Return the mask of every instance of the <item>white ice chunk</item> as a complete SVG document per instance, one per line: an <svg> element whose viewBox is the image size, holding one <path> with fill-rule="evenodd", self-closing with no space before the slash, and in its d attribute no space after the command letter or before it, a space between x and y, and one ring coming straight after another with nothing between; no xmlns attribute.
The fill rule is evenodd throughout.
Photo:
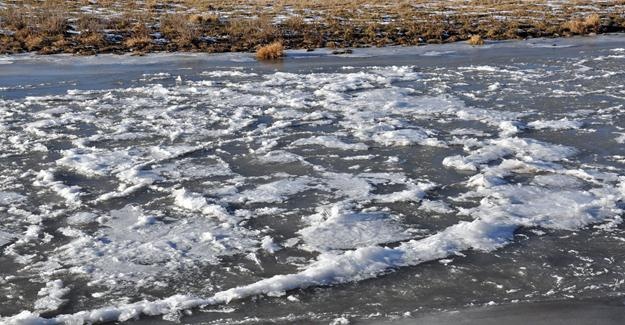
<svg viewBox="0 0 625 325"><path fill-rule="evenodd" d="M265 236L261 241L261 245L262 249L271 254L273 254L277 251L281 249L281 247L275 243L274 242L273 238L270 236Z"/></svg>
<svg viewBox="0 0 625 325"><path fill-rule="evenodd" d="M24 201L27 197L23 195L15 192L8 192L0 191L0 205L11 205L20 202Z"/></svg>
<svg viewBox="0 0 625 325"><path fill-rule="evenodd" d="M299 231L304 241L309 248L322 251L336 249L348 249L403 240L409 237L402 227L400 223L395 220L385 213L365 212L355 212L348 209L344 205L338 204L333 206L328 210L323 209L318 213L309 217L310 226L304 228Z"/></svg>
<svg viewBox="0 0 625 325"><path fill-rule="evenodd" d="M581 121L571 120L565 118L558 120L541 120L533 121L527 124L528 128L539 130L547 129L554 130L577 129L581 128L585 124Z"/></svg>
<svg viewBox="0 0 625 325"><path fill-rule="evenodd" d="M575 148L552 144L532 139L515 137L513 138L506 138L489 140L484 143L484 146L464 157L460 156L454 156L446 157L443 161L443 166L452 167L461 170L477 170L479 166L483 165L501 158L512 156L524 161L531 162L535 162L544 161L548 162L561 160L576 153Z"/></svg>
<svg viewBox="0 0 625 325"><path fill-rule="evenodd" d="M336 137L332 136L315 136L307 138L299 139L290 144L294 146L299 146L316 145L323 146L328 148L332 148L344 150L367 150L368 146L362 143L347 143L340 140Z"/></svg>
<svg viewBox="0 0 625 325"><path fill-rule="evenodd" d="M41 170L36 174L36 179L33 183L34 186L50 188L53 191L58 195L65 199L66 202L71 206L78 206L82 203L80 198L82 195L81 188L75 185L73 186L69 186L60 181L55 180L54 169L49 169L47 170Z"/></svg>
<svg viewBox="0 0 625 325"><path fill-rule="evenodd" d="M287 178L259 185L252 189L246 190L227 199L238 202L255 203L278 203L286 200L293 195L307 190L313 188L310 184L312 179L305 177L296 177L292 178Z"/></svg>
<svg viewBox="0 0 625 325"><path fill-rule="evenodd" d="M5 231L0 230L0 247L7 245L9 243L17 237L15 235Z"/></svg>
<svg viewBox="0 0 625 325"><path fill-rule="evenodd" d="M35 301L34 306L36 310L48 312L57 310L68 301L64 297L69 293L70 289L64 287L63 281L59 280L54 280L47 283L45 287L41 289L38 293L39 298Z"/></svg>

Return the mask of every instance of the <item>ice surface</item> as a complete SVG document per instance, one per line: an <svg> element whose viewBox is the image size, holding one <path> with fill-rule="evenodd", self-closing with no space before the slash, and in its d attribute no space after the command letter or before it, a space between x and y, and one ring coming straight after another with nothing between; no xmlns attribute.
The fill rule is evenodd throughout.
<svg viewBox="0 0 625 325"><path fill-rule="evenodd" d="M593 232L589 242L603 231L616 231L623 215L625 180L619 160L604 158L625 156L618 144L622 143L622 86L595 90L588 82L602 70L569 71L566 59L532 64L480 60L439 65L434 63L464 55L461 50L425 52L418 60L434 60L433 66L338 66L298 69L260 66L228 60L228 65L182 71L159 66L139 70L132 82L111 83L101 87L78 86L55 93L44 88L24 96L0 100L1 159L12 167L0 171L1 248L9 264L32 283L46 283L19 299L3 291L3 295L24 312L3 313L2 323L56 324L130 320L141 315L161 315L174 320L182 309L231 303L236 310L242 307L233 300L262 295L281 297L289 290L372 279L401 268L443 259L448 275L480 277L488 267L475 260L456 268L464 257L482 250L481 259L497 262L510 256L531 266L537 254L523 251L541 236L568 248L568 236ZM433 268L409 267L404 275L424 293L431 283L444 282ZM545 284L531 279L508 292L537 297ZM605 51L585 59L584 65L596 67L622 59L605 55ZM313 290L289 293L282 303L310 303ZM2 275L12 289L23 285L10 276ZM611 268L606 288L621 274ZM586 286L578 285L575 294L584 294ZM68 304L78 299L85 305ZM467 292L481 292L481 286Z"/></svg>
<svg viewBox="0 0 625 325"><path fill-rule="evenodd" d="M1 247L8 244L9 243L15 238L15 235L13 235L10 233L3 231L0 230L0 247Z"/></svg>
<svg viewBox="0 0 625 325"><path fill-rule="evenodd" d="M26 199L26 197L18 193L12 192L0 192L0 205L8 205L16 203L22 201Z"/></svg>
<svg viewBox="0 0 625 325"><path fill-rule="evenodd" d="M501 158L512 157L528 162L555 161L560 160L575 153L575 149L559 145L550 144L531 139L514 137L485 141L478 150L473 150L468 156L456 156L446 157L443 161L443 165L462 170L478 170L480 166Z"/></svg>
<svg viewBox="0 0 625 325"><path fill-rule="evenodd" d="M45 287L41 289L38 293L39 298L35 302L34 306L36 310L46 312L55 311L68 301L64 298L70 290L69 288L64 288L62 280L55 280L47 283Z"/></svg>
<svg viewBox="0 0 625 325"><path fill-rule="evenodd" d="M361 143L356 143L352 144L343 142L335 137L327 136L316 136L310 138L300 139L293 142L292 145L296 146L317 145L323 146L329 148L335 148L345 150L367 150L368 148L365 144Z"/></svg>
<svg viewBox="0 0 625 325"><path fill-rule="evenodd" d="M127 206L119 210L113 210L107 215L97 219L102 226L101 230L92 235L78 231L70 242L58 248L55 259L71 267L71 272L89 274L95 283L124 285L124 283L133 283L138 286L153 286L150 280L155 281L162 276L183 268L191 268L218 263L220 257L253 250L257 242L255 232L231 226L228 222L236 219L230 218L225 211L217 206L199 202L198 197L194 202L187 193L177 195L186 195L184 208L196 210L204 216L200 218L182 218L177 222L167 222L157 214L151 214L138 207Z"/></svg>
<svg viewBox="0 0 625 325"><path fill-rule="evenodd" d="M350 249L377 244L381 244L401 241L411 237L402 228L399 222L387 214L378 212L360 213L352 211L341 205L335 205L327 210L323 209L317 214L308 217L310 225L304 228L299 231L306 245L313 249L322 251L340 249Z"/></svg>
<svg viewBox="0 0 625 325"><path fill-rule="evenodd" d="M584 123L580 121L571 120L564 118L562 119L549 121L539 120L528 123L528 127L535 129L551 129L555 130L572 129L578 129L582 127Z"/></svg>

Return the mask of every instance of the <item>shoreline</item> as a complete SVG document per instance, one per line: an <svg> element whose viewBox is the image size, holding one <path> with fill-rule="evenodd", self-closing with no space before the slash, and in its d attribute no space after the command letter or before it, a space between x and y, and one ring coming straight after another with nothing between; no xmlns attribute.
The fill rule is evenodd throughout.
<svg viewBox="0 0 625 325"><path fill-rule="evenodd" d="M93 1L73 3L61 0L41 2L22 0L0 5L0 54L15 54L19 53L95 55L104 53L141 55L160 52L209 53L254 52L263 46L276 42L282 43L285 49L305 49L311 51L321 48L329 48L341 53L349 52L345 49L397 46L413 46L470 41L478 46L486 41L540 38L552 38L625 32L625 3L619 0L601 2L581 1L571 4L565 2L541 0L525 2L505 1L495 4L478 1L453 1L417 0L396 4L378 0L352 0L338 5L322 0L305 3L294 0L286 0L280 4L260 1L238 0L213 5L189 0L166 1L149 4L127 4L114 0L100 3Z"/></svg>
<svg viewBox="0 0 625 325"><path fill-rule="evenodd" d="M334 55L350 55L354 50L367 49L385 49L401 47L406 48L420 47L430 45L439 45L460 44L465 43L474 47L486 47L494 42L511 41L554 40L568 39L582 37L594 37L608 35L625 35L625 27L622 30L610 31L598 33L593 32L585 34L553 35L522 38L507 38L487 39L481 44L470 44L470 39L460 39L448 41L416 43L412 44L398 44L392 43L379 46L375 45L367 45L340 47L341 48L324 46L318 47L289 47L285 48L284 52L300 51L311 52L326 51ZM8 52L0 51L0 55L7 56L28 54L43 55L43 56L52 55L67 54L75 56L96 56L104 54L108 54L121 56L128 55L140 57L153 54L230 54L245 53L252 54L256 53L256 49L252 49L236 51L226 50L203 50L199 49L191 50L173 50L161 47L152 48L147 51L140 51L130 48L105 48L101 50L89 51L85 51L80 47L70 47L70 48L48 51L30 51Z"/></svg>
<svg viewBox="0 0 625 325"><path fill-rule="evenodd" d="M392 45L381 47L369 47L355 48L348 52L338 52L333 48L318 48L313 51L302 49L284 49L284 56L278 60L261 62L263 66L291 62L297 62L307 59L354 59L374 57L416 56L426 58L432 58L455 57L472 53L484 53L492 49L507 48L530 49L547 49L552 50L583 46L590 44L621 42L625 39L625 32L591 35L579 35L568 37L547 38L549 37L487 41L484 45L476 46L463 42L406 46ZM177 52L155 51L139 56L129 53L101 53L93 55L78 55L70 53L42 54L34 52L7 54L0 54L0 66L8 66L15 63L29 61L36 62L40 60L62 63L66 60L71 60L64 63L76 62L83 64L122 64L165 63L171 60L178 60L182 58L189 60L200 60L219 61L237 63L251 63L257 61L253 52L221 52L217 53L195 52ZM125 62L119 62L116 58L125 58Z"/></svg>

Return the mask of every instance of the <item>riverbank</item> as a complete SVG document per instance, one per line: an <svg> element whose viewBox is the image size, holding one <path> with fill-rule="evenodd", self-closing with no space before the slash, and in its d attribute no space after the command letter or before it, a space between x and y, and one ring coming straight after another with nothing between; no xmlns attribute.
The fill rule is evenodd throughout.
<svg viewBox="0 0 625 325"><path fill-rule="evenodd" d="M19 0L0 2L0 54L31 52L43 54L70 53L84 55L104 53L131 53L140 55L153 52L253 52L263 45L278 41L288 49L345 48L376 47L465 41L476 35L485 40L520 39L542 37L564 37L625 31L625 1L558 1L552 0L520 1L458 1L419 0L399 2L380 0L350 0L339 4L325 0L308 1L286 0L278 2L253 0L219 1L204 2L194 0L126 2L116 0L98 1L72 1L60 0L46 1Z"/></svg>

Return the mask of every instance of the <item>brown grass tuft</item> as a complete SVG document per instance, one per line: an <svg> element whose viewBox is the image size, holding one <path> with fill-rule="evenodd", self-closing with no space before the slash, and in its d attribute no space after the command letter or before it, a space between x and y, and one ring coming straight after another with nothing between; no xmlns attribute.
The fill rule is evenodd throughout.
<svg viewBox="0 0 625 325"><path fill-rule="evenodd" d="M592 14L585 18L584 23L587 28L595 28L595 29L601 25L601 18L598 14L594 13L596 14Z"/></svg>
<svg viewBox="0 0 625 325"><path fill-rule="evenodd" d="M473 35L469 38L468 43L473 46L477 46L484 45L485 43L483 39L480 35Z"/></svg>
<svg viewBox="0 0 625 325"><path fill-rule="evenodd" d="M576 19L574 20L568 21L564 23L562 27L566 30L567 30L574 34L582 34L585 32L586 28L584 22L580 20Z"/></svg>
<svg viewBox="0 0 625 325"><path fill-rule="evenodd" d="M588 16L584 19L576 19L565 22L562 26L564 30L565 29L574 34L585 34L591 31L597 31L601 25L601 17L596 13Z"/></svg>
<svg viewBox="0 0 625 325"><path fill-rule="evenodd" d="M140 49L144 48L148 46L152 43L152 38L148 36L138 35L137 36L133 36L125 40L124 40L123 44L127 47L133 49Z"/></svg>
<svg viewBox="0 0 625 325"><path fill-rule="evenodd" d="M174 44L183 48L189 48L193 47L195 41L199 35L194 24L189 21L189 18L182 14L165 14L160 19L160 32Z"/></svg>
<svg viewBox="0 0 625 325"><path fill-rule="evenodd" d="M93 32L95 33L90 33L85 35L80 38L81 43L86 46L93 47L98 47L103 46L106 42L106 41L104 37L101 33Z"/></svg>
<svg viewBox="0 0 625 325"><path fill-rule="evenodd" d="M140 21L132 28L132 32L131 36L127 38L123 41L123 45L133 50L145 48L152 44L152 38L150 34L150 30L147 27L144 22Z"/></svg>
<svg viewBox="0 0 625 325"><path fill-rule="evenodd" d="M33 51L38 50L42 47L45 40L44 40L43 36L30 34L25 38L24 42L26 47L29 51Z"/></svg>
<svg viewBox="0 0 625 325"><path fill-rule="evenodd" d="M65 49L69 48L72 44L70 41L64 38L60 38L59 40L53 42L52 45L57 48L61 49Z"/></svg>
<svg viewBox="0 0 625 325"><path fill-rule="evenodd" d="M216 24L220 22L220 19L218 15L214 14L193 14L188 17L188 21L193 24L199 24L197 25L208 24Z"/></svg>
<svg viewBox="0 0 625 325"><path fill-rule="evenodd" d="M274 42L258 49L256 56L258 60L275 60L280 58L284 56L284 48L281 42Z"/></svg>
<svg viewBox="0 0 625 325"><path fill-rule="evenodd" d="M49 13L44 13L39 17L40 21L39 27L44 34L51 35L60 35L64 34L67 29L67 24L66 17L64 17L62 13L56 12L51 12Z"/></svg>

